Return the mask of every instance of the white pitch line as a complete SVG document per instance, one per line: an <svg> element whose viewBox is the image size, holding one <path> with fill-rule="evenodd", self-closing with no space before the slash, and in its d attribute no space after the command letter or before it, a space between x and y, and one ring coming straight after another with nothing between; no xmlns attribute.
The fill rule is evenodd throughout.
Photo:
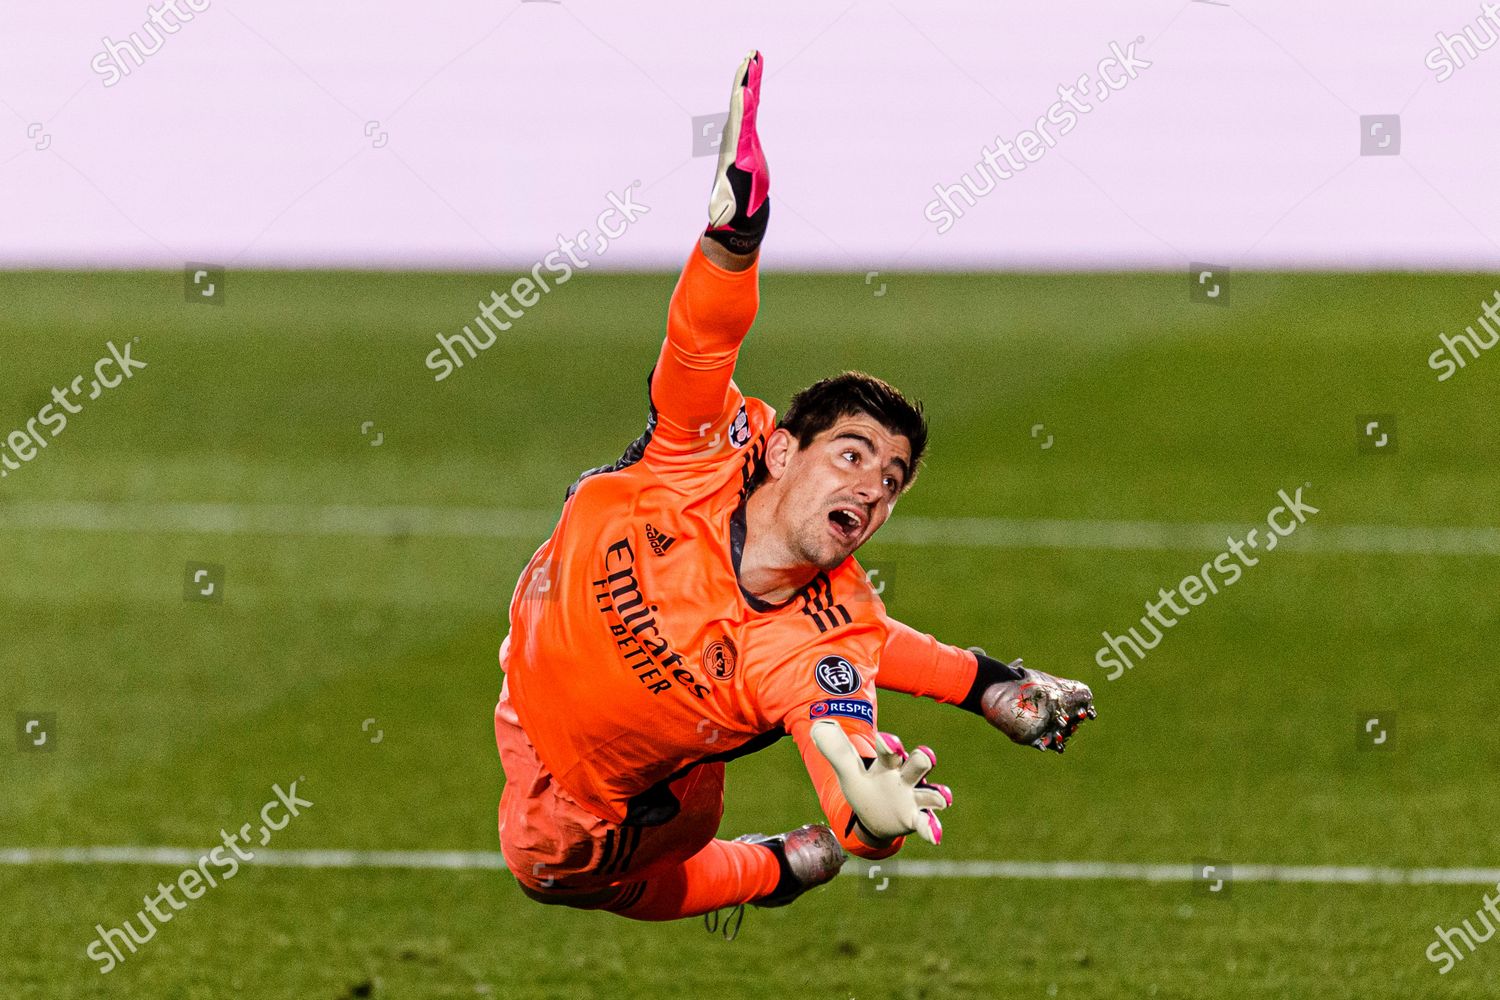
<svg viewBox="0 0 1500 1000"><path fill-rule="evenodd" d="M1160 882L1204 881L1201 862L1172 864L1144 864L1097 862L1067 862L899 860L892 862L858 863L853 870L871 877L869 871L879 865L879 874L895 877L1037 880L1107 880ZM1302 866L1251 864L1220 865L1215 874L1233 882L1305 883L1310 884L1419 884L1488 885L1500 883L1500 868L1420 868L1412 869L1370 866Z"/></svg>
<svg viewBox="0 0 1500 1000"><path fill-rule="evenodd" d="M225 503L157 504L59 501L0 504L0 529L125 534L165 533L227 535L481 538L541 542L557 521L555 510L413 506L317 506ZM900 516L890 521L879 533L880 544L959 548L1215 552L1223 549L1230 537L1242 537L1247 525L1135 521ZM1283 542L1285 551L1394 555L1500 556L1500 528L1375 525L1330 525L1311 522Z"/></svg>
<svg viewBox="0 0 1500 1000"><path fill-rule="evenodd" d="M871 878L871 870L898 878L942 879L1130 881L1135 882L1202 882L1201 863L1154 864L1066 861L898 861L856 862L843 874ZM1368 866L1301 866L1238 864L1218 869L1231 882L1326 884L1489 885L1500 883L1500 868L1399 868ZM255 849L250 864L269 867L323 869L448 870L506 870L500 852L430 851L294 850ZM131 865L185 867L195 866L212 848L97 846L62 848L0 848L0 865L19 866L64 865Z"/></svg>
<svg viewBox="0 0 1500 1000"><path fill-rule="evenodd" d="M253 859L245 863L260 866L329 869L385 869L506 870L500 852L317 850L292 850L252 848L246 851ZM214 848L95 846L54 848L0 848L0 866L63 865L150 865L192 867Z"/></svg>

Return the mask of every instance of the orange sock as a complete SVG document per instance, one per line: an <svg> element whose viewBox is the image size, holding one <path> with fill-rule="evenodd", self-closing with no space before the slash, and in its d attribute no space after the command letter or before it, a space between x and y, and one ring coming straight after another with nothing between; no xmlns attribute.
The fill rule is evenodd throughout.
<svg viewBox="0 0 1500 1000"><path fill-rule="evenodd" d="M680 865L645 881L625 883L619 896L603 908L632 919L656 921L695 916L760 898L774 891L780 879L780 865L771 849L757 844L713 840L695 855Z"/></svg>

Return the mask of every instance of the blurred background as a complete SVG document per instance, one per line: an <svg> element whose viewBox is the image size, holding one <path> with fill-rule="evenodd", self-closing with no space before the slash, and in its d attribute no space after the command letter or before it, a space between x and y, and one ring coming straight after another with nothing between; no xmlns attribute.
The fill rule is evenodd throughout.
<svg viewBox="0 0 1500 1000"><path fill-rule="evenodd" d="M1146 267L1175 269L1194 259L1241 267L1460 268L1495 264L1500 213L1489 168L1497 63L1479 48L1497 28L1468 0L1416 5L1152 2L1125 6L1073 1L1011 10L982 4L857 2L818 8L776 0L730 11L699 3L659 3L642 10L590 3L367 5L214 2L185 23L163 10L161 29L140 6L89 0L63 8L22 4L0 43L4 66L0 264L174 267L189 259L242 267L522 267L594 217L609 193L638 182L637 200L651 209L601 268L674 267L701 210L715 132L702 123L726 106L725 69L753 44L767 53L765 136L780 210L766 266L825 269ZM944 234L924 214L936 187L982 181L980 149L1034 127L1084 73L1072 126L985 197ZM1104 71L1121 85L1102 100L1091 89L1115 44L1140 64ZM1361 115L1400 117L1377 134L1381 154L1362 157Z"/></svg>
<svg viewBox="0 0 1500 1000"><path fill-rule="evenodd" d="M89 2L8 9L0 39L0 710L15 733L0 748L0 998L722 997L1489 998L1500 994L1500 946L1484 935L1500 875L1495 598L1500 540L1500 350L1500 192L1495 182L1500 23L1476 2L1288 4L1219 0L1031 6L895 2L611 5L587 1L352 5L196 0L158 6ZM850 367L882 375L925 403L934 431L926 471L861 558L892 615L947 640L1091 683L1100 712L1059 757L1014 747L973 718L936 704L882 695L881 726L936 748L955 796L941 849L914 844L879 872L861 865L787 909L748 912L739 938L533 905L500 868L495 821L502 780L491 723L511 589L580 471L614 460L639 431L675 274L701 230L732 70L752 45L767 59L761 127L774 178L759 318L740 356L737 384L779 408L801 386ZM1265 524L1285 490L1318 512L1176 623L1127 671L1099 660L1108 639L1142 627L1147 604ZM820 817L800 761L786 742L730 765L722 836L785 830ZM146 899L247 823L256 857L130 948L122 927L145 935ZM524 312L488 346L460 338L498 292ZM543 293L518 283L540 267L553 281Z"/></svg>

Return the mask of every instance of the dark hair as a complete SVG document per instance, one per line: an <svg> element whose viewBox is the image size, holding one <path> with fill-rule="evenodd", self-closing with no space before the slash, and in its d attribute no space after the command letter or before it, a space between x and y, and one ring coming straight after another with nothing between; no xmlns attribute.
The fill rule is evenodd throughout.
<svg viewBox="0 0 1500 1000"><path fill-rule="evenodd" d="M857 371L849 371L819 381L795 394L778 424L797 439L799 447L806 447L820 434L833 426L840 418L860 414L869 415L893 433L906 437L910 446L909 472L903 490L915 480L927 444L928 428L921 403L908 400L901 392L880 378Z"/></svg>

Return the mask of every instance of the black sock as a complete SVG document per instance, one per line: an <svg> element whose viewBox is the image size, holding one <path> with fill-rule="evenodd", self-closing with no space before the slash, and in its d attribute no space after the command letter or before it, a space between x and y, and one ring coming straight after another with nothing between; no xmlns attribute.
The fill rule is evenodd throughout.
<svg viewBox="0 0 1500 1000"><path fill-rule="evenodd" d="M1024 675L1023 671L986 655L976 652L978 667L974 681L969 692L959 706L969 712L982 715L982 698L985 691L993 684L1008 681L1021 679Z"/></svg>

